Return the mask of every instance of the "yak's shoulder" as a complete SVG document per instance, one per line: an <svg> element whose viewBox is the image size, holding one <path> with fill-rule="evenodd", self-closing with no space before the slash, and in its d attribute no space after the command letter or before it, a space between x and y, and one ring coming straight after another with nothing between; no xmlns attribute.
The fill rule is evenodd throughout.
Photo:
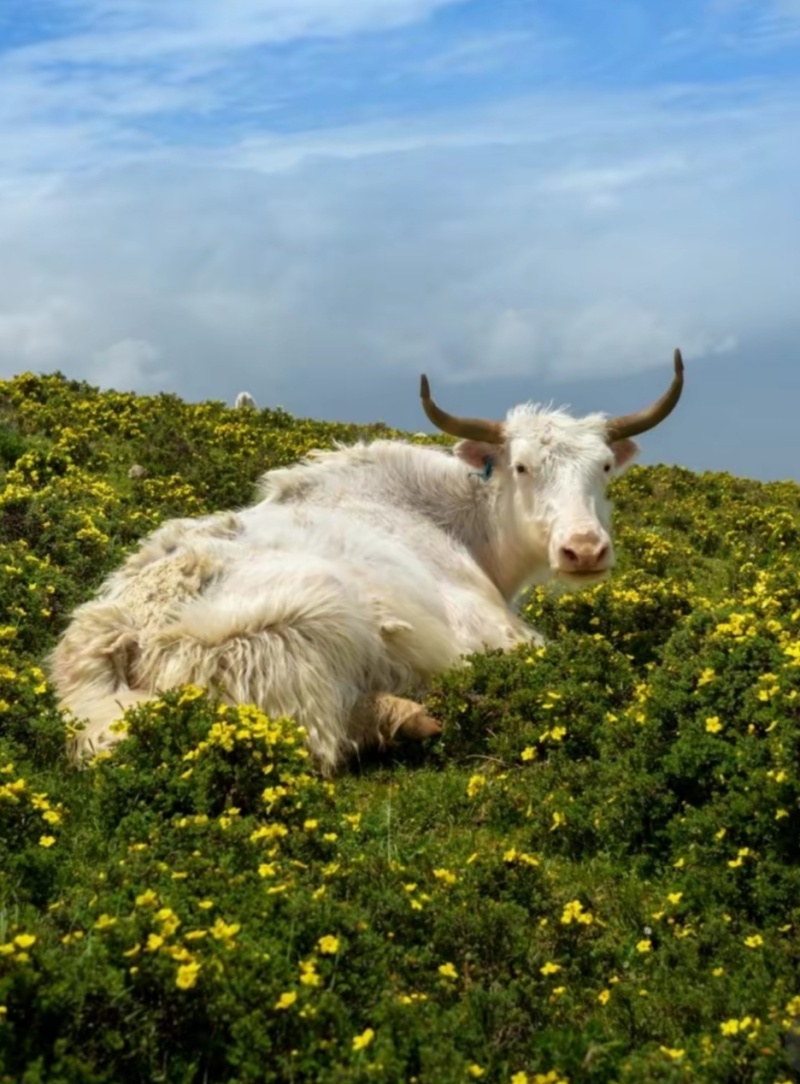
<svg viewBox="0 0 800 1084"><path fill-rule="evenodd" d="M288 467L274 469L263 474L256 485L259 500L277 503L302 499L316 489L351 485L355 486L367 475L414 479L427 470L440 470L442 465L453 458L449 451L435 446L422 446L396 440L379 440L348 445L336 444L331 449L313 449L299 462Z"/></svg>

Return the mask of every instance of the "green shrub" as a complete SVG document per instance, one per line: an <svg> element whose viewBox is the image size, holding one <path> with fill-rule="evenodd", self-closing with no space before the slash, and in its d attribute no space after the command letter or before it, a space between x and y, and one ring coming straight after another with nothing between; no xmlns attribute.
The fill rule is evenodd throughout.
<svg viewBox="0 0 800 1084"><path fill-rule="evenodd" d="M73 606L159 521L244 503L260 473L334 441L393 434L385 429L299 421L280 410L230 411L221 404L108 393L56 376L23 374L0 388L0 1082L414 1082L701 1082L779 1084L800 1072L800 727L800 489L666 467L635 468L615 484L618 569L609 583L575 595L540 589L525 597L522 613L548 637L547 646L474 657L433 681L426 705L445 724L441 740L364 758L331 784L316 777L292 720L266 718L250 707L226 708L190 686L128 713L125 741L80 774L65 761L65 729L41 665ZM146 478L130 481L131 464L146 467Z"/></svg>

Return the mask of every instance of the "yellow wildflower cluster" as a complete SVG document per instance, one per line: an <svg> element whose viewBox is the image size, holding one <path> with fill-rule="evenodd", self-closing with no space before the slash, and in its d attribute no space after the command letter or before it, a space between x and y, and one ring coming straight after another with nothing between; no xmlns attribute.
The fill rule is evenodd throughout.
<svg viewBox="0 0 800 1084"><path fill-rule="evenodd" d="M567 925L574 922L580 924L589 925L594 921L594 917L591 911L586 911L580 901L576 900L572 900L564 906L561 918L561 923Z"/></svg>
<svg viewBox="0 0 800 1084"><path fill-rule="evenodd" d="M51 832L62 823L65 811L61 802L53 804L46 793L33 791L24 777L16 775L13 762L9 761L0 767L0 815L4 806L17 817L17 823L30 824L29 831L36 831L31 815L39 819L42 831L37 834L38 846L48 849L56 844L58 838Z"/></svg>

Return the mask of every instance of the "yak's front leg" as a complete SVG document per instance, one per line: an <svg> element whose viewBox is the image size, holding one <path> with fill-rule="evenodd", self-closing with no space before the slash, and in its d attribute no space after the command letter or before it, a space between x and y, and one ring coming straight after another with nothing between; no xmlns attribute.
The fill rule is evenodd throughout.
<svg viewBox="0 0 800 1084"><path fill-rule="evenodd" d="M360 699L352 713L351 722L353 736L361 747L377 745L382 748L401 738L418 742L441 733L442 725L430 716L424 706L414 701L391 694L366 694Z"/></svg>
<svg viewBox="0 0 800 1084"><path fill-rule="evenodd" d="M506 646L507 650L524 645L539 647L544 646L546 641L543 636L524 620L514 615L509 615L506 624L506 633L507 639Z"/></svg>
<svg viewBox="0 0 800 1084"><path fill-rule="evenodd" d="M509 651L521 646L541 647L545 644L545 640L539 632L516 615L511 613L505 613L500 616L496 622L487 622L479 634L480 644L474 645L469 653L498 650Z"/></svg>

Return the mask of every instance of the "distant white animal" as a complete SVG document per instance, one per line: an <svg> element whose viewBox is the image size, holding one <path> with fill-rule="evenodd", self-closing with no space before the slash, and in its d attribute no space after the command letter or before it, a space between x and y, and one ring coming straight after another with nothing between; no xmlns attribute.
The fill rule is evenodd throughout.
<svg viewBox="0 0 800 1084"><path fill-rule="evenodd" d="M432 402L427 378L421 378L422 404L429 419L443 432L462 438L452 451L385 440L313 453L301 464L269 472L260 479L260 501L242 511L167 521L102 586L97 597L78 608L48 663L62 705L89 722L70 747L76 758L110 746L119 738L108 729L127 707L185 683L216 689L228 703L254 703L271 715L293 715L306 730L308 747L322 773L330 774L361 747L386 744L399 735L419 739L441 730L418 700L431 676L471 653L542 641L511 607L524 585L555 578L576 587L602 580L614 564L606 483L631 463L638 450L631 437L657 426L676 406L683 387L683 362L676 350L673 385L659 401L639 414L611 419L596 413L580 419L532 404L514 407L503 422L453 417Z"/></svg>
<svg viewBox="0 0 800 1084"><path fill-rule="evenodd" d="M237 409L247 408L254 409L256 408L256 402L253 396L248 391L241 391L236 397L234 407Z"/></svg>

